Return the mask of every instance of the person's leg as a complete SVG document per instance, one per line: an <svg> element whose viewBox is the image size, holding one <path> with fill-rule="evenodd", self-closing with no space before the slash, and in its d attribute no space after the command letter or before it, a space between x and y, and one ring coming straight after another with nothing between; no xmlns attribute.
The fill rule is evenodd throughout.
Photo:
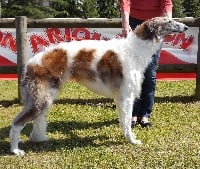
<svg viewBox="0 0 200 169"><path fill-rule="evenodd" d="M147 68L144 75L145 78L143 83L141 97L139 101L140 101L140 112L138 112L140 117L141 117L141 120L144 127L148 127L148 124L150 127L150 123L149 120L152 110L154 102L155 95L156 81L156 73L158 66L158 62L160 53L160 49L157 53L152 56L152 61Z"/></svg>
<svg viewBox="0 0 200 169"><path fill-rule="evenodd" d="M141 103L142 103L140 98L138 99L136 99L133 105L132 118L132 122L131 126L134 127L137 125L140 120L139 118L141 113L140 113L142 105Z"/></svg>

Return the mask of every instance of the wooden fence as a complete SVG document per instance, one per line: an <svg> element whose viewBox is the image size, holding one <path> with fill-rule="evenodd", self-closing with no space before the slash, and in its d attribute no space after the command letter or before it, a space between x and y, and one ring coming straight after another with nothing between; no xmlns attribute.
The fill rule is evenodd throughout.
<svg viewBox="0 0 200 169"><path fill-rule="evenodd" d="M78 28L82 27L87 28L121 28L121 18L109 19L94 19L96 18L88 19L79 19L73 18L75 19L65 18L61 19L57 18L53 19L52 18L40 19L29 19L24 16L18 16L15 18L0 18L0 28L16 28L17 55L17 66L6 66L0 67L0 74L18 74L18 86L20 85L20 80L22 69L27 61L28 54L27 47L27 28L68 28L66 27L73 28ZM199 27L198 41L197 64L177 64L163 65L159 65L158 72L163 73L187 73L196 72L196 84L195 95L200 98L200 18L176 18L174 19L185 24L191 27ZM18 97L20 98L19 89L18 87Z"/></svg>

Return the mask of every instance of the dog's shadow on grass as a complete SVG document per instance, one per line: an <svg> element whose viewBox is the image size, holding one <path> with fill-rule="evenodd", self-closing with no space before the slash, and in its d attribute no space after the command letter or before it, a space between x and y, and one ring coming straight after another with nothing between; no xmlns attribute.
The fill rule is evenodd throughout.
<svg viewBox="0 0 200 169"><path fill-rule="evenodd" d="M101 97L103 98L87 99L72 99L68 98L55 100L54 103L55 104L60 104L65 105L69 104L74 105L89 105L95 107L100 106L104 107L111 108L115 109L116 107L113 99L107 98Z"/></svg>
<svg viewBox="0 0 200 169"><path fill-rule="evenodd" d="M109 107L114 108L115 108L114 102L113 99L105 98L101 97L103 98L91 99L72 99L68 98L64 99L58 99L53 103L58 104L77 104L84 105L99 106L99 104L104 104ZM159 97L155 97L155 102L164 103L164 102L181 103L188 103L193 102L200 101L200 98L198 98L193 95L189 96L169 96ZM0 100L0 106L3 107L7 107L11 106L15 104L20 104L20 103L19 99L16 98L12 100Z"/></svg>
<svg viewBox="0 0 200 169"><path fill-rule="evenodd" d="M0 100L0 107L7 107L12 106L16 104L19 104L20 103L19 99L16 98L12 100Z"/></svg>
<svg viewBox="0 0 200 169"><path fill-rule="evenodd" d="M170 102L173 103L183 103L183 104L195 102L200 101L200 98L199 98L194 95L190 95L192 96L171 96L159 97L155 97L155 102L160 103Z"/></svg>
<svg viewBox="0 0 200 169"><path fill-rule="evenodd" d="M75 104L84 105L99 106L100 104L104 105L103 104L107 105L109 104L108 108L109 107L111 107L115 104L114 103L113 99L107 98L101 97L103 98L82 99L78 98L80 99L74 99L68 98L62 99L58 99L54 101L54 104L61 104L65 105L69 104L73 105ZM12 100L0 100L0 107L7 107L15 105L22 105L22 104L19 99L16 98ZM115 106L114 107L115 109Z"/></svg>
<svg viewBox="0 0 200 169"><path fill-rule="evenodd" d="M90 130L94 130L102 127L114 125L118 125L119 123L117 119L114 119L110 120L92 123L86 122L72 121L66 122L68 121L48 122L47 132L49 136L49 140L45 142L34 143L29 141L25 141L24 143L19 143L19 147L27 152L29 151L36 152L49 152L63 149L70 150L71 150L77 147L89 147L87 146L94 147L117 145L123 144L122 142L118 141L110 141L108 136L104 133L99 132L96 134L90 135L90 134L86 132L85 136L80 136L75 132L89 129ZM0 129L0 135L4 137L0 140L0 156L2 156L9 155L10 143L7 141L1 141L8 138L9 134L10 127L8 127ZM30 123L22 130L21 135L24 135L28 137L32 129L32 123ZM51 135L52 134L54 135L56 132L56 138L52 138ZM57 133L59 133L58 136L57 138Z"/></svg>

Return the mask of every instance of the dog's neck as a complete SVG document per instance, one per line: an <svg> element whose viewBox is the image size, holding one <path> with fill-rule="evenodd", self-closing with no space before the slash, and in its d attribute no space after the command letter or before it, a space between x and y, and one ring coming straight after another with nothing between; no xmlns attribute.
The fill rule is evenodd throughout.
<svg viewBox="0 0 200 169"><path fill-rule="evenodd" d="M133 32L129 33L126 39L127 41L127 51L129 51L129 56L132 56L132 58L139 57L140 57L140 59L136 59L137 61L137 63L135 63L131 62L131 66L133 66L135 70L136 69L142 72L143 72L151 61L152 59L153 54L154 54L161 48L162 40L163 39L158 40L154 40L154 38L139 38L141 37L134 33L136 32ZM143 65L144 69L140 69L141 65ZM147 37L146 35L142 37Z"/></svg>
<svg viewBox="0 0 200 169"><path fill-rule="evenodd" d="M163 42L164 38L160 36L158 39L158 36L151 35L147 35L146 31L143 31L144 35L142 35L142 33L138 31L139 32L135 31L134 31L129 33L127 39L128 43L127 43L129 46L129 48L133 48L131 50L133 49L134 46L134 52L135 54L135 49L143 49L137 52L139 52L143 53L143 51L147 50L149 52L153 52L153 54L158 50L159 50L161 45Z"/></svg>

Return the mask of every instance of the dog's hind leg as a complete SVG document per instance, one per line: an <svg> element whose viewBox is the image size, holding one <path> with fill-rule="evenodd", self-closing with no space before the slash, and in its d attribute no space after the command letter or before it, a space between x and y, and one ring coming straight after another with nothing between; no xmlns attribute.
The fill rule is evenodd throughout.
<svg viewBox="0 0 200 169"><path fill-rule="evenodd" d="M46 129L47 125L46 118L47 112L52 104L55 97L57 93L57 90L55 89L50 89L51 92L47 93L49 92L46 93L45 97L44 97L37 102L42 105L39 107L38 115L37 117L33 119L33 129L30 135L30 141L37 142L47 141L48 139L46 135Z"/></svg>
<svg viewBox="0 0 200 169"><path fill-rule="evenodd" d="M133 103L133 96L131 96L131 93L121 92L117 98L115 98L116 105L119 116L120 125L123 133L126 138L127 138L130 143L137 144L141 144L141 141L136 139L136 137L134 133L132 133L131 126L132 111Z"/></svg>
<svg viewBox="0 0 200 169"><path fill-rule="evenodd" d="M11 148L11 152L17 155L24 155L24 151L19 149L18 146L19 139L19 135L21 131L24 127L26 123L32 120L33 120L34 124L33 125L33 131L32 131L30 136L31 140L36 141L43 141L47 139L45 134L46 128L46 121L45 119L46 113L51 105L53 101L54 97L54 93L50 92L47 90L40 93L41 94L38 93L33 96L33 99L28 93L24 103L24 107L21 113L20 112L14 120L10 131ZM54 91L57 92L57 90Z"/></svg>
<svg viewBox="0 0 200 169"><path fill-rule="evenodd" d="M23 155L25 154L24 151L19 149L18 146L19 140L19 136L22 129L23 129L27 122L32 121L30 120L34 119L36 110L34 107L27 104L25 104L22 111L19 113L13 121L10 131L10 142L11 140L10 148L11 152L17 155Z"/></svg>
<svg viewBox="0 0 200 169"><path fill-rule="evenodd" d="M19 139L19 135L21 131L24 127L29 121L34 120L35 123L33 125L33 132L31 132L31 139L34 141L42 141L46 140L46 136L45 133L46 129L46 125L45 126L41 123L45 122L45 124L46 124L45 120L44 113L45 112L48 110L46 101L43 100L43 102L37 103L37 105L34 103L29 109L25 108L23 110L14 120L12 126L10 130L10 134L11 146L10 148L12 153L16 154L17 155L23 155L25 154L24 151L19 149L18 146Z"/></svg>
<svg viewBox="0 0 200 169"><path fill-rule="evenodd" d="M23 156L25 154L24 151L19 149L18 147L19 139L19 135L21 131L24 127L24 125L16 125L14 122L14 120L11 128L10 131L10 140L11 142L10 147L10 151L13 153L17 155L21 155Z"/></svg>

